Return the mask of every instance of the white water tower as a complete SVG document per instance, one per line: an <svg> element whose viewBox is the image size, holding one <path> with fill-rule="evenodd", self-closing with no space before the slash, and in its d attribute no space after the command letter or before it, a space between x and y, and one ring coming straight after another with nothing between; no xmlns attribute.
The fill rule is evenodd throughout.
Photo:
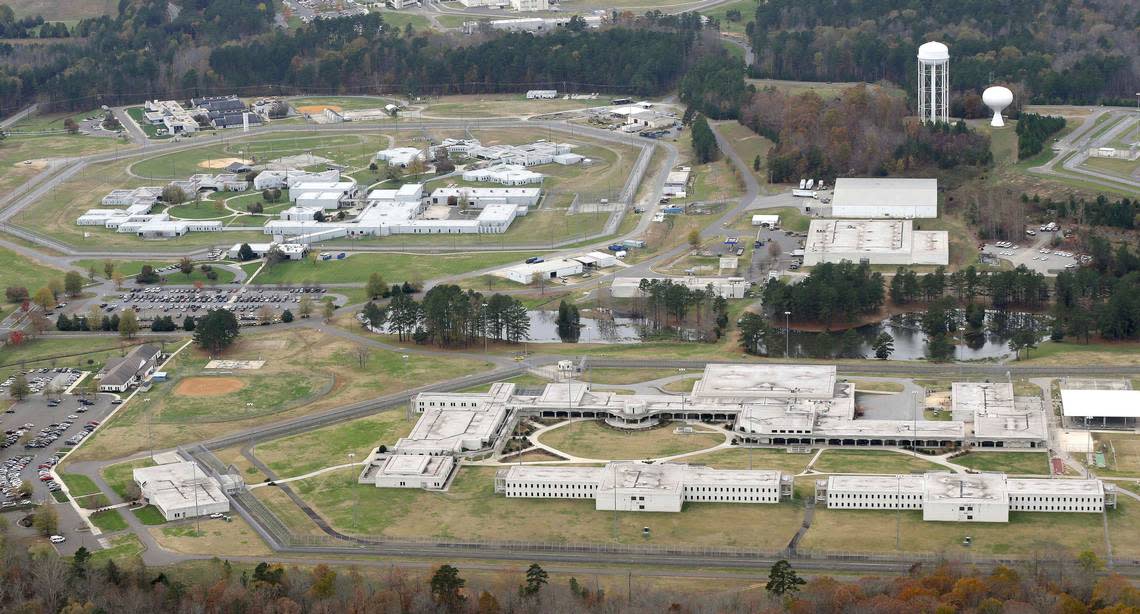
<svg viewBox="0 0 1140 614"><path fill-rule="evenodd" d="M1002 116L1002 111L1008 107L1013 101L1013 93L1007 88L1003 86L992 86L983 91L982 98L983 103L993 111L993 117L990 123L991 127L999 128L1005 126Z"/></svg>
<svg viewBox="0 0 1140 614"><path fill-rule="evenodd" d="M949 123L949 97L948 74L949 53L946 45L931 41L920 46L918 52L918 115L924 121Z"/></svg>

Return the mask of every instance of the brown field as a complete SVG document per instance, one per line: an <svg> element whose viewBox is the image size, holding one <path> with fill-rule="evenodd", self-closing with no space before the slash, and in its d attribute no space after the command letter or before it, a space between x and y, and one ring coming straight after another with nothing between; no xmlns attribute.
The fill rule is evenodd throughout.
<svg viewBox="0 0 1140 614"><path fill-rule="evenodd" d="M209 169L219 169L224 168L233 163L251 164L251 161L233 157L226 157L222 158L216 158L202 161L198 163L198 167Z"/></svg>
<svg viewBox="0 0 1140 614"><path fill-rule="evenodd" d="M296 108L297 112L304 114L311 114L320 113L327 109L337 112L341 112L343 110L341 106L332 104L319 104L317 105L303 105Z"/></svg>
<svg viewBox="0 0 1140 614"><path fill-rule="evenodd" d="M243 388L246 384L241 380L234 377L190 377L179 382L174 391L176 394L195 397L200 396L218 396L233 393Z"/></svg>

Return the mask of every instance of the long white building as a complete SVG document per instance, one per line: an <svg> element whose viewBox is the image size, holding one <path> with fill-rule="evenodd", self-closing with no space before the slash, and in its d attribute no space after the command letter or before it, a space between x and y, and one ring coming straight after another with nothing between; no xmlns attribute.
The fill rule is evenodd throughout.
<svg viewBox="0 0 1140 614"><path fill-rule="evenodd" d="M134 469L132 477L140 489L143 499L157 508L167 521L226 512L230 509L229 502L219 482L200 469L192 462L179 462Z"/></svg>
<svg viewBox="0 0 1140 614"><path fill-rule="evenodd" d="M937 179L888 178L837 178L831 205L831 216L839 218L896 218L900 219L933 218L938 217L937 200Z"/></svg>
<svg viewBox="0 0 1140 614"><path fill-rule="evenodd" d="M811 266L826 263L848 262L890 265L947 265L949 260L948 233L944 231L914 231L912 220L829 220L814 219L810 223L804 249L804 266Z"/></svg>
<svg viewBox="0 0 1140 614"><path fill-rule="evenodd" d="M944 472L930 472L923 475L836 475L816 482L816 500L831 509L922 510L925 521L978 522L1008 522L1010 512L1045 512L1100 513L1116 504L1116 487L1098 480L1030 478L1012 478L1000 473L963 474Z"/></svg>
<svg viewBox="0 0 1140 614"><path fill-rule="evenodd" d="M596 511L614 511L680 512L685 502L754 503L778 503L782 498L792 496L793 478L778 471L758 470L720 470L706 467L671 463L655 464L622 461L610 463L601 467L513 466L498 471L495 480L495 492L510 498L566 498L594 499Z"/></svg>

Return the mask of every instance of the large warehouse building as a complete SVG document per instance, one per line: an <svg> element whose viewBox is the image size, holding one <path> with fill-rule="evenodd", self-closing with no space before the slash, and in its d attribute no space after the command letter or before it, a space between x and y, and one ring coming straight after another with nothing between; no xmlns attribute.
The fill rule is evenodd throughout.
<svg viewBox="0 0 1140 614"><path fill-rule="evenodd" d="M1076 380L1067 377L1060 387L1063 415L1067 425L1079 427L1135 427L1140 416L1140 391L1131 389L1131 383L1126 380Z"/></svg>
<svg viewBox="0 0 1140 614"><path fill-rule="evenodd" d="M836 180L831 206L831 216L839 218L894 218L901 219L934 218L938 217L937 202L937 179L863 178L840 178Z"/></svg>
<svg viewBox="0 0 1140 614"><path fill-rule="evenodd" d="M1100 513L1116 504L1115 486L1097 480L1075 479L1012 478L1000 473L961 474L945 472L930 472L923 475L837 475L816 482L816 500L831 509L922 510L925 521L980 522L1009 522L1009 512L1047 512Z"/></svg>
<svg viewBox="0 0 1140 614"><path fill-rule="evenodd" d="M133 469L133 479L139 487L143 498L158 509L167 521L230 511L229 502L218 481L208 475L193 462L178 462Z"/></svg>
<svg viewBox="0 0 1140 614"><path fill-rule="evenodd" d="M792 477L778 471L760 470L721 470L700 466L667 463L655 464L623 461L610 463L603 467L513 466L498 471L495 480L495 492L509 497L528 498L592 498L595 502L595 509L601 511L680 512L685 502L778 503L782 497L791 497L793 487Z"/></svg>
<svg viewBox="0 0 1140 614"><path fill-rule="evenodd" d="M911 220L816 220L811 221L804 249L804 266L812 266L824 263L850 262L889 265L947 265L949 260L948 233L944 231L915 231Z"/></svg>

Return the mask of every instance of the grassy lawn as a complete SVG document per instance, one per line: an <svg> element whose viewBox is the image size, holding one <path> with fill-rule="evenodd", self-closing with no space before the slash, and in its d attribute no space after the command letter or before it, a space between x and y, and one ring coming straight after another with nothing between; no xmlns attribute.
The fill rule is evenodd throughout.
<svg viewBox="0 0 1140 614"><path fill-rule="evenodd" d="M80 497L95 494L101 492L99 488L90 477L80 474L59 473L60 477L68 489L69 494L73 497Z"/></svg>
<svg viewBox="0 0 1140 614"><path fill-rule="evenodd" d="M691 392L697 380L695 377L671 381L661 386L662 389L671 392L687 393Z"/></svg>
<svg viewBox="0 0 1140 614"><path fill-rule="evenodd" d="M539 387L543 387L552 381L529 373L526 373L521 375L503 380L503 382L514 383L521 387L528 387L532 388ZM457 392L488 392L493 384L483 384L462 389Z"/></svg>
<svg viewBox="0 0 1140 614"><path fill-rule="evenodd" d="M136 517L145 525L151 526L164 524L166 521L159 510L152 505L150 505L132 511Z"/></svg>
<svg viewBox="0 0 1140 614"><path fill-rule="evenodd" d="M229 522L222 519L201 519L200 524L190 523L149 529L149 533L166 549L186 554L207 555L255 556L271 554L270 550L250 526L238 514L232 514Z"/></svg>
<svg viewBox="0 0 1140 614"><path fill-rule="evenodd" d="M1092 550L1103 556L1105 548L1104 531L1099 515L1078 513L1042 513L1012 512L1009 523L976 523L924 522L920 511L856 510L830 510L817 505L812 525L799 545L808 550L855 552L896 552L896 519L898 523L899 550L906 552L941 552L963 554L968 551L981 555L1031 554L1036 553L1053 557L1062 550L1075 554L1084 550ZM973 544L969 549L961 545L965 536L971 536ZM1108 515L1122 515L1123 510Z"/></svg>
<svg viewBox="0 0 1140 614"><path fill-rule="evenodd" d="M953 463L981 471L1005 472L1011 474L1022 474L1049 475L1050 471L1047 452L970 452L962 456L952 459Z"/></svg>
<svg viewBox="0 0 1140 614"><path fill-rule="evenodd" d="M111 547L103 550L95 550L89 560L89 564L93 567L104 567L108 560L114 560L120 564L141 555L145 551L145 547L136 535L128 534L114 539L111 543Z"/></svg>
<svg viewBox="0 0 1140 614"><path fill-rule="evenodd" d="M1096 473L1108 476L1140 476L1140 436L1129 434L1094 433L1094 449L1104 451L1107 467L1106 469L1095 469Z"/></svg>
<svg viewBox="0 0 1140 614"><path fill-rule="evenodd" d="M565 453L579 457L597 459L621 459L636 460L678 455L715 446L723 442L724 437L717 433L700 432L684 435L673 434L674 425L670 424L645 431L619 431L594 421L578 421L567 424L542 435L539 441Z"/></svg>
<svg viewBox="0 0 1140 614"><path fill-rule="evenodd" d="M398 29L402 32L409 23L415 31L422 31L431 28L431 23L427 18L422 15L398 11L378 10L385 23L393 27Z"/></svg>
<svg viewBox="0 0 1140 614"><path fill-rule="evenodd" d="M143 107L130 107L125 110L127 114L144 133L148 139L168 139L174 136L168 133L160 134L157 131L160 126L150 123L145 116L145 111Z"/></svg>
<svg viewBox="0 0 1140 614"><path fill-rule="evenodd" d="M326 336L316 330L294 329L244 334L223 356L231 360L268 360L263 369L235 371L224 378L200 374L208 356L198 349L188 349L167 367L172 379L139 396L87 441L77 454L86 459L118 458L147 449L168 447L191 441L204 440L228 432L326 410L349 403L369 399L430 382L450 379L488 368L488 363L464 358L410 356L405 360L400 353L371 349L363 354L363 366L357 351L363 347L343 338ZM154 440L148 444L148 433Z"/></svg>
<svg viewBox="0 0 1140 614"><path fill-rule="evenodd" d="M732 227L745 231L751 231L752 238L755 239L755 231L760 228L751 225L752 215L780 215L780 229L798 232L805 232L809 229L811 218L801 213L797 209L789 207L774 208L746 211L742 216Z"/></svg>
<svg viewBox="0 0 1140 614"><path fill-rule="evenodd" d="M634 369L614 368L591 368L581 377L582 381L601 384L633 384L667 377L680 374L677 369L663 369L641 368Z"/></svg>
<svg viewBox="0 0 1140 614"><path fill-rule="evenodd" d="M259 500L272 510L274 514L293 534L302 535L324 535L315 522L310 518L284 493L278 488L273 487L257 488L251 491ZM349 470L343 470L346 476Z"/></svg>
<svg viewBox="0 0 1140 614"><path fill-rule="evenodd" d="M386 98L370 96L329 96L327 97L311 97L289 98L288 101L292 107L326 105L339 107L343 110L362 110L383 108L392 101ZM384 18L387 19L387 13Z"/></svg>
<svg viewBox="0 0 1140 614"><path fill-rule="evenodd" d="M126 529L128 526L126 521L116 508L97 512L89 517L92 523L102 531L106 533L118 531Z"/></svg>
<svg viewBox="0 0 1140 614"><path fill-rule="evenodd" d="M21 286L28 288L30 294L34 294L36 290L47 285L51 280L56 279L62 281L65 271L40 264L29 259L8 249L0 248L0 260L4 265L0 270L0 287Z"/></svg>
<svg viewBox="0 0 1140 614"><path fill-rule="evenodd" d="M89 155L119 149L124 152L129 152L134 146L115 138L63 134L47 136L33 136L13 135L0 142L0 189L6 193L46 168L40 161L45 159ZM30 159L32 164L25 164Z"/></svg>
<svg viewBox="0 0 1140 614"><path fill-rule="evenodd" d="M6 345L0 348L0 366L0 378L6 377L23 364L25 368L54 367L73 367L96 372L110 358L124 355L135 343L126 343L114 338L92 336L73 338L41 338L26 342L18 346Z"/></svg>
<svg viewBox="0 0 1140 614"><path fill-rule="evenodd" d="M362 461L372 449L385 443L390 449L398 438L408 435L415 420L406 420L404 409L398 408L371 416L260 444L255 449L256 456L282 478L300 475L328 466ZM352 461L348 458L349 452L355 455Z"/></svg>
<svg viewBox="0 0 1140 614"><path fill-rule="evenodd" d="M823 452L813 467L816 471L827 473L858 473L885 474L906 473L939 469L938 465L925 460L896 452L873 450L850 450L828 449Z"/></svg>
<svg viewBox="0 0 1140 614"><path fill-rule="evenodd" d="M1029 352L1029 358L1017 362L1038 365L1101 364L1132 365L1140 364L1140 343L1132 342L1099 342L1095 341L1088 344L1073 342L1044 342Z"/></svg>
<svg viewBox="0 0 1140 614"><path fill-rule="evenodd" d="M380 489L356 484L356 469L337 471L294 483L297 491L337 529L350 533L390 537L429 536L443 538L475 538L561 542L601 542L616 539L623 543L643 543L642 526L651 528L651 543L777 549L785 546L803 519L799 502L773 505L751 505L724 503L686 504L682 514L619 513L616 537L612 512L596 512L593 500L571 500L508 498L493 493L494 468L461 468L449 492L438 493L407 489Z"/></svg>
<svg viewBox="0 0 1140 614"><path fill-rule="evenodd" d="M127 493L127 489L133 482L133 470L137 468L143 468L155 465L154 461L149 458L144 458L138 460L115 464L105 467L102 471L102 477L115 493L125 500L128 498Z"/></svg>
<svg viewBox="0 0 1140 614"><path fill-rule="evenodd" d="M28 16L42 15L46 19L50 21L72 21L104 15L115 16L118 4L112 0L77 0L69 2L60 2L56 0L11 0L7 3L12 9L17 19Z"/></svg>
<svg viewBox="0 0 1140 614"><path fill-rule="evenodd" d="M524 95L515 94L487 95L468 95L443 97L433 100L423 111L424 116L445 117L500 117L549 113L605 105L608 100L565 100L560 98L548 100L527 100Z"/></svg>
<svg viewBox="0 0 1140 614"><path fill-rule="evenodd" d="M165 211L175 218L194 220L211 220L220 219L233 215L230 211L226 210L220 201L212 201L200 200L196 202L192 201L170 207Z"/></svg>
<svg viewBox="0 0 1140 614"><path fill-rule="evenodd" d="M313 282L322 283L335 283L366 282L371 273L379 273L389 284L407 281L436 279L445 276L457 275L480 269L519 262L527 258L522 253L478 253L449 255L427 254L410 254L362 253L353 254L343 260L313 261L300 261L281 263L264 271L255 279L255 283L266 284Z"/></svg>
<svg viewBox="0 0 1140 614"><path fill-rule="evenodd" d="M857 392L871 392L894 393L902 392L904 388L903 385L897 382L885 381L879 381L852 379L848 382L855 384Z"/></svg>
<svg viewBox="0 0 1140 614"><path fill-rule="evenodd" d="M732 448L686 457L684 461L691 464L700 464L719 469L746 469L751 468L759 470L778 470L794 475L803 472L813 455L788 453L785 449L769 448Z"/></svg>
<svg viewBox="0 0 1140 614"><path fill-rule="evenodd" d="M728 140L750 169L757 155L762 159L760 169L751 171L755 177L762 185L767 183L767 164L768 154L775 144L770 140L754 132L749 128L734 121L716 122L716 130ZM729 49L740 49L734 45L725 45Z"/></svg>

